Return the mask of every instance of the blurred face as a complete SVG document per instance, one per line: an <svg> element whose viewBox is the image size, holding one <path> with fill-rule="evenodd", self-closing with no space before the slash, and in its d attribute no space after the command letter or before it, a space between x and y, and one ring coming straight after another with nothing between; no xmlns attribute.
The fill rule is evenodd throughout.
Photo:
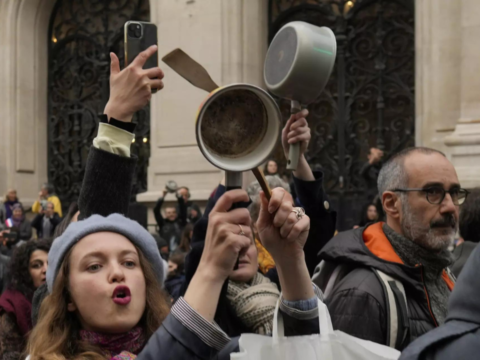
<svg viewBox="0 0 480 360"><path fill-rule="evenodd" d="M378 220L378 213L376 207L374 205L370 205L368 208L367 213L367 217L370 221L374 221Z"/></svg>
<svg viewBox="0 0 480 360"><path fill-rule="evenodd" d="M436 252L446 249L454 239L458 228L459 206L454 205L451 196L447 193L442 203L436 205L428 202L425 192L409 192L403 198L400 224L404 235L426 249ZM428 188L432 186L438 186L446 190L456 189L460 187L458 178L454 167L446 158L439 154L429 154L413 153L405 159L404 165L408 175L408 188Z"/></svg>
<svg viewBox="0 0 480 360"><path fill-rule="evenodd" d="M258 270L258 259L257 257L258 253L254 242L253 240L251 244L246 252L239 257L239 262L238 269L233 271L229 277L229 279L239 282L247 282L251 280L255 275Z"/></svg>
<svg viewBox="0 0 480 360"><path fill-rule="evenodd" d="M20 209L15 209L13 212L13 217L17 219L21 218L23 215L23 211Z"/></svg>
<svg viewBox="0 0 480 360"><path fill-rule="evenodd" d="M45 214L50 217L54 214L54 208L53 204L48 203L46 207Z"/></svg>
<svg viewBox="0 0 480 360"><path fill-rule="evenodd" d="M278 167L275 161L269 161L267 166L267 170L269 174L276 174L278 169Z"/></svg>
<svg viewBox="0 0 480 360"><path fill-rule="evenodd" d="M184 188L182 188L177 192L181 195L185 201L185 202L188 201L188 190Z"/></svg>
<svg viewBox="0 0 480 360"><path fill-rule="evenodd" d="M178 266L177 264L169 260L168 263L168 270L170 276L176 269L177 271Z"/></svg>
<svg viewBox="0 0 480 360"><path fill-rule="evenodd" d="M17 192L14 190L10 190L7 194L7 199L12 202L16 200L17 198Z"/></svg>
<svg viewBox="0 0 480 360"><path fill-rule="evenodd" d="M41 192L42 196L47 197L48 197L48 192L46 188L42 187Z"/></svg>
<svg viewBox="0 0 480 360"><path fill-rule="evenodd" d="M86 236L73 247L70 260L69 288L71 301L68 305L68 310L76 313L84 330L109 333L122 333L127 332L137 325L145 311L146 303L146 285L137 250L129 240L120 234L108 232L101 232Z"/></svg>
<svg viewBox="0 0 480 360"><path fill-rule="evenodd" d="M33 282L35 289L39 287L46 282L46 274L48 262L48 253L42 250L36 250L30 255L29 266L29 272Z"/></svg>
<svg viewBox="0 0 480 360"><path fill-rule="evenodd" d="M166 208L166 218L171 221L172 221L176 220L177 216L177 213L175 208L169 207L170 208Z"/></svg>

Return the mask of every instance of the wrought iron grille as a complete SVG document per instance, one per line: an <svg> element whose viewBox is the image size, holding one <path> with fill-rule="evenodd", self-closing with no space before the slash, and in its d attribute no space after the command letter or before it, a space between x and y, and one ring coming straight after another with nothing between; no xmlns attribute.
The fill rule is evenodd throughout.
<svg viewBox="0 0 480 360"><path fill-rule="evenodd" d="M123 25L127 20L149 21L149 0L58 0L51 15L48 46L49 50L48 105L48 176L64 206L77 199L83 179L87 156L98 125L98 114L102 114L109 97L110 51L118 55L122 68L124 63L124 46ZM133 194L147 190L147 170L150 153L150 110L148 106L135 114L133 121L137 123L135 134L135 142L130 150L139 158Z"/></svg>
<svg viewBox="0 0 480 360"><path fill-rule="evenodd" d="M325 187L338 213L338 229L342 230L350 228L359 220L360 210L367 201L371 201L375 193L375 174L369 184L368 176L360 174L367 162L367 156L371 147L377 147L385 151L384 159L403 148L414 145L414 0L269 0L269 38L270 42L280 27L291 21L303 21L319 26L329 26L337 36L337 59L331 78L319 99L308 107L310 114L308 119L312 132L312 139L307 157L312 167L323 170ZM285 121L289 116L289 101L279 100ZM275 157L282 166L285 162L280 148Z"/></svg>

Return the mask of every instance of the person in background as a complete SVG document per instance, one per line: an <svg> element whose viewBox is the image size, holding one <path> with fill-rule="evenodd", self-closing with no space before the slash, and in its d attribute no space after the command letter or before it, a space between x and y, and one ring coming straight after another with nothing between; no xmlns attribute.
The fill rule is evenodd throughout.
<svg viewBox="0 0 480 360"><path fill-rule="evenodd" d="M470 193L461 208L459 220L459 227L460 235L463 240L464 241L456 246L453 252L455 259L450 269L457 278L470 255L475 249L480 241L480 189L473 189Z"/></svg>
<svg viewBox="0 0 480 360"><path fill-rule="evenodd" d="M161 257L166 261L168 261L169 253L169 249L168 242L160 236L157 234L152 234L157 244Z"/></svg>
<svg viewBox="0 0 480 360"><path fill-rule="evenodd" d="M375 204L369 203L363 207L361 215L361 219L359 223L353 228L355 229L361 227L363 227L368 224L371 223L377 222L379 219L377 208Z"/></svg>
<svg viewBox="0 0 480 360"><path fill-rule="evenodd" d="M51 238L53 235L56 228L61 221L62 220L57 213L54 212L54 204L51 202L47 202L42 210L41 214L37 215L32 222L32 227L36 229L37 233L37 238Z"/></svg>
<svg viewBox="0 0 480 360"><path fill-rule="evenodd" d="M379 215L379 219L383 219L384 215L382 206L381 199L378 194L377 185L377 181L379 173L383 163L389 160L384 158L384 151L374 147L370 149L369 153L367 156L367 160L364 164L360 170L360 175L363 179L367 188L365 192L367 201L374 204L377 208L377 211Z"/></svg>
<svg viewBox="0 0 480 360"><path fill-rule="evenodd" d="M0 206L0 224L4 224L7 219L12 217L13 207L14 205L19 203L19 201L17 196L17 192L15 189L11 189L6 193L4 201Z"/></svg>
<svg viewBox="0 0 480 360"><path fill-rule="evenodd" d="M188 187L183 186L178 189L178 194L183 197L185 205L187 209L187 219L189 223L195 224L202 216L202 212L200 208L197 204L192 202L190 199L191 196L190 191ZM176 208L177 213L180 214L181 210L180 208L180 204L178 204Z"/></svg>
<svg viewBox="0 0 480 360"><path fill-rule="evenodd" d="M168 261L168 274L167 278L165 282L165 289L170 295L173 303L181 296L181 288L185 280L184 268L185 258L185 253L175 252L177 253L170 254Z"/></svg>
<svg viewBox="0 0 480 360"><path fill-rule="evenodd" d="M455 281L448 269L452 262L452 255L447 248L454 239L458 226L459 208L469 193L461 188L455 169L443 153L429 148L415 147L405 149L391 157L383 166L378 177L378 190L386 216L386 223L380 222L340 233L326 245L320 254L320 259L325 261L323 269L331 266L333 270L342 264L348 271L340 277L325 302L328 307L334 328L356 337L401 349L425 333L444 323L446 317L448 300ZM408 329L396 343L394 338L389 339L390 329L388 322L390 311L384 292L384 285L372 269L376 269L401 282L405 289L407 309L403 314L409 320L401 330ZM327 284L316 283L324 290Z"/></svg>
<svg viewBox="0 0 480 360"><path fill-rule="evenodd" d="M166 195L169 192L165 189L163 192L163 196L159 198L153 210L156 221L159 228L159 235L169 243L169 251L170 253L174 252L180 243L182 232L187 223L187 210L185 204L184 197L177 193L177 198L179 214L174 206L167 206L165 209L165 219L160 212Z"/></svg>
<svg viewBox="0 0 480 360"><path fill-rule="evenodd" d="M272 159L270 159L266 164L264 168L264 174L267 175L272 175L270 176L278 175L278 165L276 161Z"/></svg>
<svg viewBox="0 0 480 360"><path fill-rule="evenodd" d="M194 226L192 223L188 223L185 227L182 233L182 236L180 244L178 248L177 247L177 251L180 251L184 253L188 253L190 251L191 247L191 242L193 234L193 230Z"/></svg>
<svg viewBox="0 0 480 360"><path fill-rule="evenodd" d="M41 213L42 209L47 202L52 202L54 205L54 211L61 217L63 216L62 212L62 208L60 200L56 194L55 196L53 185L48 183L44 183L40 191L38 200L32 205L32 212L39 214Z"/></svg>
<svg viewBox="0 0 480 360"><path fill-rule="evenodd" d="M7 289L0 298L0 358L4 360L18 360L25 349L28 334L32 329L31 313L32 301L34 291L46 281L47 261L50 245L48 241L44 240L27 242L15 249L10 263L9 276L10 277Z"/></svg>
<svg viewBox="0 0 480 360"><path fill-rule="evenodd" d="M19 202L13 206L12 210L12 217L6 220L5 223L4 231L2 231L1 235L5 240L5 245L8 247L17 246L21 245L24 241L29 241L32 237L32 227L30 221L25 218L23 207ZM16 237L9 237L5 234L16 234Z"/></svg>

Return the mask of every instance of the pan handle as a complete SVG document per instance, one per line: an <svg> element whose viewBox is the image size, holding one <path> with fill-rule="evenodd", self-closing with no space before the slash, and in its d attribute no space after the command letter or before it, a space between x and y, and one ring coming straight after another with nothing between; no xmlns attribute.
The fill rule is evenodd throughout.
<svg viewBox="0 0 480 360"><path fill-rule="evenodd" d="M297 169L300 153L300 145L301 144L297 143L289 146L289 152L287 164L287 169L295 171ZM297 113L301 111L301 107L298 101L292 100L291 103L291 113L292 115Z"/></svg>

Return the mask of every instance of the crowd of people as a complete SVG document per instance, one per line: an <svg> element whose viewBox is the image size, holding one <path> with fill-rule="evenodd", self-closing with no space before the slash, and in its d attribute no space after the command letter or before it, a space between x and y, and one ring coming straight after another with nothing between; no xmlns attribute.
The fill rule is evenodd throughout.
<svg viewBox="0 0 480 360"><path fill-rule="evenodd" d="M227 359L239 349L239 337L246 333L272 335L274 314L278 306L287 336L319 334L318 309L319 300L327 304L334 328L356 337L401 350L401 359L474 359L480 347L480 296L477 272L480 265L480 251L477 245L480 226L480 192L463 190L451 162L439 151L427 148L408 148L383 160L383 153L373 150L366 172L378 166L376 192L362 212L362 220L354 229L336 234L336 215L323 188L323 173L311 171L305 156L311 136L305 109L291 116L282 132L281 141L286 158L291 144L300 144L300 160L290 180L280 177L275 161L267 162L265 172L272 193L269 201L257 181L247 186L247 190L226 190L223 179L213 191L204 210L191 201L189 188L166 189L153 210L159 231L154 235L127 216L136 160L129 152L135 126L131 121L133 114L149 102L153 89L163 89L163 72L158 68L143 70L144 62L157 51L155 45L142 53L127 67L120 71L117 55L111 54L110 97L88 156L80 197L63 216L61 203L49 184L45 184L31 210L36 214L30 224L15 190L9 190L0 206L1 233L0 276L0 355L2 359ZM170 192L179 205L161 207Z"/></svg>

